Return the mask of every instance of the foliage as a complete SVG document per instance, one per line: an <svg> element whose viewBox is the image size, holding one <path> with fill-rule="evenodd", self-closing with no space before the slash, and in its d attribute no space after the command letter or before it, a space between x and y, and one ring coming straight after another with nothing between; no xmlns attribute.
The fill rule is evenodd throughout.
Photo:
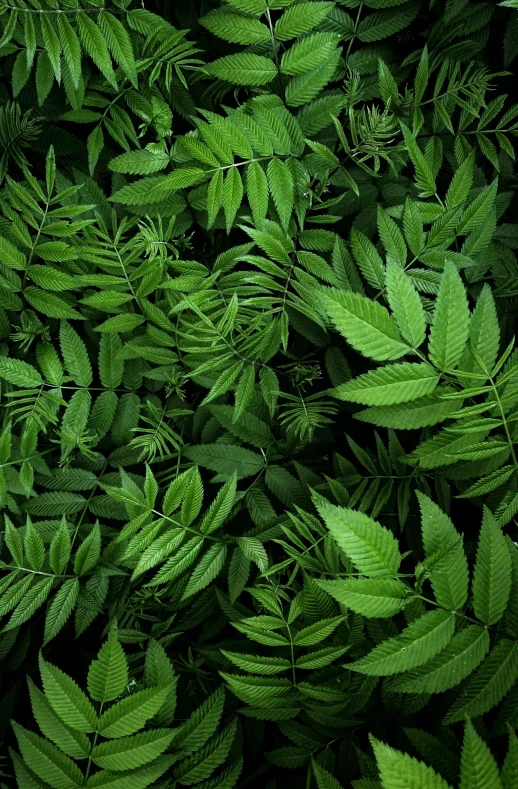
<svg viewBox="0 0 518 789"><path fill-rule="evenodd" d="M196 0L190 3L126 0L0 0L0 421L0 789L71 789L82 786L145 787L367 789L514 789L518 784L518 540L518 359L513 326L518 288L514 153L518 110L511 70L518 54L518 4L513 0Z"/></svg>

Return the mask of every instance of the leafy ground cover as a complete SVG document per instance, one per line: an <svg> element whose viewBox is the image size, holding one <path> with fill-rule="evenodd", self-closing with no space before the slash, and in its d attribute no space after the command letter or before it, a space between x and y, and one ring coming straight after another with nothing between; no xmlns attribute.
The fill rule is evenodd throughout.
<svg viewBox="0 0 518 789"><path fill-rule="evenodd" d="M518 542L518 352L514 347L518 282L514 147L518 129L514 68L518 51L518 2L473 0L192 0L1 0L0 7L0 404L2 427L0 442L0 784L3 789L133 789L299 787L314 789L515 789L518 785Z"/></svg>

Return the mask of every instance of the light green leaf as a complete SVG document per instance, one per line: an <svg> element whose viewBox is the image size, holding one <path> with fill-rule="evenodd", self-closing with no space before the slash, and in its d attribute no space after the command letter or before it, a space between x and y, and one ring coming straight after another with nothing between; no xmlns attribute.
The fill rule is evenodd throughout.
<svg viewBox="0 0 518 789"><path fill-rule="evenodd" d="M464 202L468 196L471 189L473 177L474 156L472 152L462 163L457 170L451 182L446 195L445 202L446 208L451 208Z"/></svg>
<svg viewBox="0 0 518 789"><path fill-rule="evenodd" d="M434 195L436 191L435 179L432 170L410 130L401 121L400 123L404 137L405 144L411 160L415 169L415 179L418 187L421 191L420 196L425 197Z"/></svg>
<svg viewBox="0 0 518 789"><path fill-rule="evenodd" d="M418 789L451 789L450 785L430 767L407 754L400 752L377 740L371 734L370 739L375 754L383 789Z"/></svg>
<svg viewBox="0 0 518 789"><path fill-rule="evenodd" d="M72 760L60 751L55 745L25 729L17 723L13 723L13 727L24 762L37 776L56 789L72 789L83 786L84 776Z"/></svg>
<svg viewBox="0 0 518 789"><path fill-rule="evenodd" d="M250 450L238 446L215 443L189 447L184 450L186 456L199 465L222 474L231 475L235 472L240 479L258 473L264 466L263 458Z"/></svg>
<svg viewBox="0 0 518 789"><path fill-rule="evenodd" d="M50 740L69 756L75 759L83 759L88 756L91 748L89 739L85 734L74 730L64 724L54 711L46 698L44 693L37 688L28 677L28 684L32 710L36 721L43 735Z"/></svg>
<svg viewBox="0 0 518 789"><path fill-rule="evenodd" d="M421 397L433 391L439 380L439 375L432 367L424 363L413 363L403 362L379 368L338 386L333 392L335 396L341 399L373 406L380 405L389 405L411 401Z"/></svg>
<svg viewBox="0 0 518 789"><path fill-rule="evenodd" d="M395 320L381 304L357 293L328 290L323 296L322 301L336 328L357 351L370 358L380 361L397 359L409 352L409 347L402 341Z"/></svg>
<svg viewBox="0 0 518 789"><path fill-rule="evenodd" d="M413 348L417 348L424 342L426 330L425 314L421 300L410 278L399 264L389 260L387 264L386 279L387 298L394 317L402 336Z"/></svg>
<svg viewBox="0 0 518 789"><path fill-rule="evenodd" d="M109 168L115 172L136 175L150 175L164 169L170 161L169 157L165 152L142 149L124 153L110 160L109 164Z"/></svg>
<svg viewBox="0 0 518 789"><path fill-rule="evenodd" d="M342 580L317 581L318 585L340 603L360 615L372 618L381 618L393 616L404 608L411 600L410 590L404 583L395 579L382 579L351 578Z"/></svg>
<svg viewBox="0 0 518 789"><path fill-rule="evenodd" d="M286 104L291 107L298 107L308 103L315 99L335 74L340 58L342 49L336 49L328 58L328 59L308 72L293 77L289 82L286 88Z"/></svg>
<svg viewBox="0 0 518 789"><path fill-rule="evenodd" d="M328 60L335 49L340 36L331 33L316 33L307 36L294 44L291 48L284 52L281 61L281 72L286 75L293 76L304 74L321 65Z"/></svg>
<svg viewBox="0 0 518 789"><path fill-rule="evenodd" d="M95 64L110 84L116 91L118 87L109 53L105 40L99 28L89 15L81 13L77 15L78 29L81 43L85 51L92 59Z"/></svg>
<svg viewBox="0 0 518 789"><path fill-rule="evenodd" d="M224 80L233 84L256 86L260 86L271 82L277 74L277 70L273 62L265 57L249 53L239 53L223 57L204 67L206 72L211 76Z"/></svg>
<svg viewBox="0 0 518 789"><path fill-rule="evenodd" d="M30 364L21 360L9 358L5 356L0 356L0 378L4 379L17 386L28 389L34 389L42 385L43 381L39 372Z"/></svg>
<svg viewBox="0 0 518 789"><path fill-rule="evenodd" d="M92 367L83 341L75 330L66 321L62 321L60 328L60 347L67 370L75 383L86 388L91 385L93 378Z"/></svg>
<svg viewBox="0 0 518 789"><path fill-rule="evenodd" d="M360 572L372 577L377 577L397 574L400 565L401 557L397 541L394 536L389 530L361 512L331 504L321 497L317 497L314 502L321 517L338 545Z"/></svg>
<svg viewBox="0 0 518 789"><path fill-rule="evenodd" d="M462 720L467 716L474 718L484 714L498 704L507 693L515 682L518 676L518 650L516 642L505 639L501 639L485 659L473 676L470 682L449 710L444 720L447 724Z"/></svg>
<svg viewBox="0 0 518 789"><path fill-rule="evenodd" d="M294 187L293 178L289 169L283 161L274 157L270 162L267 169L267 177L269 188L282 226L286 231L292 213L294 201Z"/></svg>
<svg viewBox="0 0 518 789"><path fill-rule="evenodd" d="M76 577L65 581L54 598L47 612L45 623L44 645L56 636L65 624L72 612L77 602L79 593L79 581Z"/></svg>
<svg viewBox="0 0 518 789"><path fill-rule="evenodd" d="M487 745L475 730L469 718L465 725L465 730L461 756L461 764L459 789L502 789L498 766Z"/></svg>
<svg viewBox="0 0 518 789"><path fill-rule="evenodd" d="M423 543L429 563L430 580L436 601L439 605L451 610L458 610L467 602L469 579L468 567L461 537L455 528L450 518L427 496L418 491L418 496L421 513L421 523Z"/></svg>
<svg viewBox="0 0 518 789"><path fill-rule="evenodd" d="M285 11L275 24L274 33L275 38L282 41L297 37L311 30L319 24L329 13L334 6L334 2L304 2L292 6Z"/></svg>
<svg viewBox="0 0 518 789"><path fill-rule="evenodd" d="M224 181L223 190L223 206L225 217L227 234L229 233L233 225L238 209L240 208L243 196L243 185L238 167L231 167L228 171Z"/></svg>
<svg viewBox="0 0 518 789"><path fill-rule="evenodd" d="M270 40L270 32L267 26L258 20L249 18L219 9L215 12L209 13L199 20L200 24L212 33L226 41L237 44L251 45L263 43Z"/></svg>
<svg viewBox="0 0 518 789"><path fill-rule="evenodd" d="M45 695L55 712L67 726L80 732L89 733L95 731L97 724L97 715L92 705L86 696L73 679L56 667L40 658L40 671Z"/></svg>
<svg viewBox="0 0 518 789"><path fill-rule="evenodd" d="M385 282L385 268L382 260L374 245L364 234L354 229L351 232L351 248L356 262L365 280L376 289L383 289Z"/></svg>
<svg viewBox="0 0 518 789"><path fill-rule="evenodd" d="M101 648L96 659L91 663L88 673L88 690L91 697L97 701L104 703L118 698L125 689L128 683L128 667L124 652L118 640L116 631L112 628L109 634L108 639Z"/></svg>
<svg viewBox="0 0 518 789"><path fill-rule="evenodd" d="M364 657L355 662L347 665L351 670L373 676L386 676L400 673L425 664L435 655L445 648L453 636L455 624L455 616L447 611L433 610L423 615L414 621L404 629L400 635L388 639L382 642Z"/></svg>
<svg viewBox="0 0 518 789"><path fill-rule="evenodd" d="M489 509L485 506L473 577L473 606L476 617L487 625L494 625L501 619L507 606L511 587L511 559L505 538L495 518Z"/></svg>
<svg viewBox="0 0 518 789"><path fill-rule="evenodd" d="M360 413L355 414L355 418L379 426L403 430L420 428L436 424L447 419L449 415L458 409L459 401L446 399L443 395L449 390L439 388L432 393L410 402L402 406L397 404L392 406L376 406L366 409Z"/></svg>
<svg viewBox="0 0 518 789"><path fill-rule="evenodd" d="M161 728L101 743L93 748L91 755L93 762L98 766L105 769L115 771L123 771L135 769L156 759L170 744L174 736L174 732L168 729Z"/></svg>
<svg viewBox="0 0 518 789"><path fill-rule="evenodd" d="M252 211L255 226L260 229L266 217L268 206L268 182L267 177L263 169L259 163L255 161L250 163L247 169L246 189L249 204Z"/></svg>
<svg viewBox="0 0 518 789"><path fill-rule="evenodd" d="M490 647L489 635L487 629L475 625L471 625L454 635L451 641L441 652L419 668L397 677L391 687L394 691L402 693L441 693L457 685L474 671L484 658Z"/></svg>
<svg viewBox="0 0 518 789"><path fill-rule="evenodd" d="M113 738L120 738L134 733L143 727L148 720L153 717L160 708L168 693L168 688L159 686L145 689L132 694L115 703L99 717L98 730L104 737Z"/></svg>
<svg viewBox="0 0 518 789"><path fill-rule="evenodd" d="M457 269L453 263L446 262L436 303L429 343L429 359L441 370L452 370L458 365L466 345L469 329L469 309L465 289Z"/></svg>

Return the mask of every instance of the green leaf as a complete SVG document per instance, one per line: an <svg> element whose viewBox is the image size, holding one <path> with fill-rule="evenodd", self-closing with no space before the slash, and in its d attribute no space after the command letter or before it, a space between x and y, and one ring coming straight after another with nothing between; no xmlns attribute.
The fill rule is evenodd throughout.
<svg viewBox="0 0 518 789"><path fill-rule="evenodd" d="M189 447L184 450L185 455L191 459L194 463L222 474L229 475L236 473L238 478L249 476L260 472L264 465L263 457L247 449L238 446L219 444L215 443Z"/></svg>
<svg viewBox="0 0 518 789"><path fill-rule="evenodd" d="M375 42L393 35L406 27L412 22L419 12L419 8L409 3L408 6L400 11L394 11L390 8L381 10L369 15L363 19L358 26L357 34L360 41L367 43Z"/></svg>
<svg viewBox="0 0 518 789"><path fill-rule="evenodd" d="M382 260L375 247L369 239L361 232L354 229L351 232L351 248L356 262L364 278L369 284L378 289L383 289L385 282L385 268Z"/></svg>
<svg viewBox="0 0 518 789"><path fill-rule="evenodd" d="M136 175L150 175L164 169L168 164L170 160L168 155L164 152L145 149L141 149L124 153L110 160L109 164L109 168L115 172Z"/></svg>
<svg viewBox="0 0 518 789"><path fill-rule="evenodd" d="M144 178L120 189L109 199L115 202L128 205L142 205L159 203L165 200L175 191L192 185L199 181L206 174L199 168L181 168L167 175Z"/></svg>
<svg viewBox="0 0 518 789"><path fill-rule="evenodd" d="M387 262L386 281L387 298L394 317L402 336L413 348L417 348L424 342L426 331L425 314L421 300L410 278L405 272L401 266L390 260Z"/></svg>
<svg viewBox="0 0 518 789"><path fill-rule="evenodd" d="M208 230L213 225L222 204L223 198L223 170L217 170L212 177L208 187L207 198L207 207L208 219L207 224Z"/></svg>
<svg viewBox="0 0 518 789"><path fill-rule="evenodd" d="M190 716L181 728L176 730L172 745L173 750L180 750L186 754L194 753L205 744L217 729L223 710L225 699L224 688L220 687L205 700Z"/></svg>
<svg viewBox="0 0 518 789"><path fill-rule="evenodd" d="M467 198L471 190L473 179L474 155L470 154L462 163L457 170L451 182L446 195L445 201L446 209L463 203Z"/></svg>
<svg viewBox="0 0 518 789"><path fill-rule="evenodd" d="M293 643L298 646L312 646L322 642L326 638L331 635L334 631L343 621L343 617L332 617L334 618L323 619L314 624L304 628L295 634L293 639Z"/></svg>
<svg viewBox="0 0 518 789"><path fill-rule="evenodd" d="M454 703L445 717L444 722L449 724L463 719L467 716L474 718L487 712L500 702L515 682L518 676L518 651L516 643L503 638L493 649L480 666L463 692Z"/></svg>
<svg viewBox="0 0 518 789"><path fill-rule="evenodd" d="M89 740L85 733L78 732L66 726L55 713L42 691L37 688L29 678L28 684L33 714L43 735L50 740L69 756L75 759L83 759L88 757L91 748Z"/></svg>
<svg viewBox="0 0 518 789"><path fill-rule="evenodd" d="M415 202L407 198L405 205L403 216L403 229L406 242L414 256L418 256L422 251L425 244L425 236L423 228L423 220L418 207Z"/></svg>
<svg viewBox="0 0 518 789"><path fill-rule="evenodd" d="M97 715L92 705L86 696L73 679L56 667L40 658L40 671L45 695L55 712L65 724L71 728L81 732L88 733L95 731L97 724Z"/></svg>
<svg viewBox="0 0 518 789"><path fill-rule="evenodd" d="M421 190L420 196L425 197L434 195L436 191L435 179L432 170L410 130L401 121L400 123L404 137L405 144L409 155L415 169L415 178L417 186Z"/></svg>
<svg viewBox="0 0 518 789"><path fill-rule="evenodd" d="M16 270L25 270L27 265L25 255L21 252L7 239L0 236L0 262L9 268Z"/></svg>
<svg viewBox="0 0 518 789"><path fill-rule="evenodd" d="M400 565L401 557L397 541L390 531L363 513L331 504L319 496L314 502L320 515L337 544L341 548L351 561L363 574L373 577L377 577L397 574Z"/></svg>
<svg viewBox="0 0 518 789"><path fill-rule="evenodd" d="M118 88L109 53L105 40L99 28L89 15L85 14L78 14L77 18L79 34L82 46L87 53L106 79L115 90Z"/></svg>
<svg viewBox="0 0 518 789"><path fill-rule="evenodd" d="M478 735L469 719L465 723L465 730L461 756L460 789L502 789L498 766L484 740Z"/></svg>
<svg viewBox="0 0 518 789"><path fill-rule="evenodd" d="M291 662L285 658L273 656L265 656L232 652L222 649L222 654L230 660L235 665L239 668L250 673L265 675L272 675L283 672L287 670L291 670Z"/></svg>
<svg viewBox="0 0 518 789"><path fill-rule="evenodd" d="M104 737L113 738L120 738L134 733L143 727L147 721L156 714L167 696L168 688L158 686L135 692L114 704L99 717L98 730Z"/></svg>
<svg viewBox="0 0 518 789"><path fill-rule="evenodd" d="M57 14L57 25L62 51L71 76L72 82L76 91L79 87L81 78L81 48L79 40L75 31L68 20L66 14ZM27 21L32 16L29 12L26 16Z"/></svg>
<svg viewBox="0 0 518 789"><path fill-rule="evenodd" d="M391 260L397 263L403 268L405 264L407 255L406 245L402 234L396 223L382 207L378 205L377 218L378 231L387 255L387 261Z"/></svg>
<svg viewBox="0 0 518 789"><path fill-rule="evenodd" d="M439 375L432 367L424 363L413 363L403 362L379 368L338 386L333 392L335 396L341 399L373 406L380 405L389 405L411 401L421 397L433 391L439 380Z"/></svg>
<svg viewBox="0 0 518 789"><path fill-rule="evenodd" d="M478 297L476 305L471 317L469 328L469 343L462 357L459 367L464 371L473 371L476 375L487 374L493 369L497 359L500 341L500 328L494 298L489 286L484 284ZM463 379L463 383L467 387L478 384L475 379L470 383Z"/></svg>
<svg viewBox="0 0 518 789"><path fill-rule="evenodd" d="M94 700L104 703L118 698L126 688L128 684L128 667L124 652L118 640L116 631L112 628L106 641L99 652L97 658L91 663L88 674L88 690L90 695ZM110 765L100 765L113 769Z"/></svg>
<svg viewBox="0 0 518 789"><path fill-rule="evenodd" d="M484 628L475 625L471 625L454 635L451 641L441 652L419 668L397 677L392 686L393 691L404 693L441 693L457 685L472 673L482 661L489 650L490 645L488 631Z"/></svg>
<svg viewBox="0 0 518 789"><path fill-rule="evenodd" d="M70 789L83 786L84 776L72 760L60 751L55 745L25 729L17 723L13 723L13 727L24 762L37 776L57 789Z"/></svg>
<svg viewBox="0 0 518 789"><path fill-rule="evenodd" d="M267 26L256 19L247 18L238 14L231 13L226 11L221 13L219 11L215 13L210 13L200 19L200 24L215 35L231 43L250 45L263 43L270 40L270 32Z"/></svg>
<svg viewBox="0 0 518 789"><path fill-rule="evenodd" d="M393 579L381 579L353 578L342 580L317 581L318 585L340 603L360 615L372 618L381 618L393 616L404 608L411 600L410 589L400 581Z"/></svg>
<svg viewBox="0 0 518 789"><path fill-rule="evenodd" d="M364 657L348 666L351 670L373 676L386 676L403 672L424 664L447 646L453 636L455 624L455 616L447 611L435 610L427 613L418 618L405 628L401 634L382 642Z"/></svg>
<svg viewBox="0 0 518 789"><path fill-rule="evenodd" d="M300 36L302 34L308 32L318 25L329 13L334 6L334 2L302 2L287 9L277 21L274 30L274 37L279 40L283 41Z"/></svg>
<svg viewBox="0 0 518 789"><path fill-rule="evenodd" d="M67 370L75 383L86 388L91 385L93 378L92 368L85 345L83 341L75 330L66 321L62 321L60 328L60 347Z"/></svg>
<svg viewBox="0 0 518 789"><path fill-rule="evenodd" d="M99 325L95 327L94 331L116 334L132 331L143 323L146 319L141 315L129 313L124 314L116 315L106 320Z"/></svg>
<svg viewBox="0 0 518 789"><path fill-rule="evenodd" d="M8 622L4 627L4 631L9 631L17 628L32 617L36 610L42 606L46 601L49 595L53 585L53 578L42 578L34 583L26 592L14 610Z"/></svg>
<svg viewBox="0 0 518 789"><path fill-rule="evenodd" d="M340 58L342 50L337 48L322 64L315 67L310 71L293 77L289 82L286 88L286 104L291 107L298 107L308 103L315 99L335 74Z"/></svg>
<svg viewBox="0 0 518 789"><path fill-rule="evenodd" d="M174 736L174 732L168 729L161 728L101 743L92 748L91 758L96 765L102 768L113 771L123 771L135 769L151 762L164 752L171 742Z"/></svg>
<svg viewBox="0 0 518 789"><path fill-rule="evenodd" d="M240 173L237 167L231 167L228 171L224 181L223 190L223 206L225 217L227 234L229 233L233 225L237 212L241 205L243 196L243 186Z"/></svg>
<svg viewBox="0 0 518 789"><path fill-rule="evenodd" d="M446 261L436 304L429 342L429 359L441 370L452 370L457 366L462 356L467 341L469 329L469 309L465 289L457 269L453 263Z"/></svg>
<svg viewBox="0 0 518 789"><path fill-rule="evenodd" d="M54 638L60 631L68 619L76 605L79 594L79 581L76 577L65 581L57 593L48 610L45 622L44 645Z"/></svg>
<svg viewBox="0 0 518 789"><path fill-rule="evenodd" d="M103 770L94 773L89 779L87 786L92 789L106 787L106 789L127 789L128 786L132 789L144 789L155 782L159 778L174 764L177 759L175 755L169 756L160 756L151 763L135 769L122 772Z"/></svg>
<svg viewBox="0 0 518 789"><path fill-rule="evenodd" d="M50 20L51 16L43 13L40 17L41 31L44 46L48 57L54 71L55 78L58 83L61 81L61 46L58 37Z"/></svg>
<svg viewBox="0 0 518 789"><path fill-rule="evenodd" d="M458 408L458 401L445 399L446 390L438 388L434 392L403 405L383 406L376 406L366 409L360 413L355 415L356 419L384 427L403 430L414 429L434 425L444 420Z"/></svg>
<svg viewBox="0 0 518 789"><path fill-rule="evenodd" d="M428 497L419 491L418 496L421 513L421 523L423 543L425 551L430 563L429 575L435 598L438 604L448 609L458 610L467 602L469 579L468 567L461 537L454 527L450 518Z"/></svg>
<svg viewBox="0 0 518 789"><path fill-rule="evenodd" d="M489 509L485 506L473 577L473 607L476 617L487 625L494 625L502 618L508 603L511 586L511 559L505 538L495 518Z"/></svg>
<svg viewBox="0 0 518 789"><path fill-rule="evenodd" d="M492 184L482 189L478 195L468 206L463 213L456 230L457 234L466 234L478 228L488 216L494 205L496 197L498 184L496 179Z"/></svg>
<svg viewBox="0 0 518 789"><path fill-rule="evenodd" d="M451 789L449 784L429 766L406 754L396 750L377 740L371 734L370 739L374 752L379 771L383 789L395 789L399 786L408 789Z"/></svg>
<svg viewBox="0 0 518 789"><path fill-rule="evenodd" d="M184 600L199 592L211 583L219 574L223 568L226 559L227 549L225 545L215 544L209 548L197 564L190 577L181 599Z"/></svg>
<svg viewBox="0 0 518 789"><path fill-rule="evenodd" d="M119 19L112 14L106 11L100 11L97 18L99 23L100 29L115 61L119 64L122 70L134 87L137 87L137 70L131 40L126 29Z"/></svg>
<svg viewBox="0 0 518 789"><path fill-rule="evenodd" d="M40 373L31 365L23 361L9 358L4 356L0 356L0 377L19 387L32 389L41 386L43 383Z"/></svg>
<svg viewBox="0 0 518 789"><path fill-rule="evenodd" d="M286 230L292 213L294 202L294 187L293 178L289 169L283 161L274 157L270 162L267 169L267 179L269 187L282 227Z"/></svg>
<svg viewBox="0 0 518 789"><path fill-rule="evenodd" d="M382 305L357 293L338 291L330 291L323 296L323 303L336 328L357 351L370 358L380 361L397 359L406 354L410 348L401 339L395 320Z"/></svg>
<svg viewBox="0 0 518 789"><path fill-rule="evenodd" d="M265 221L268 208L268 183L266 175L263 169L259 163L255 161L250 163L247 169L246 188L248 200L253 216L255 226L260 229Z"/></svg>
<svg viewBox="0 0 518 789"><path fill-rule="evenodd" d="M97 522L88 535L83 541L76 552L74 560L74 573L79 576L89 573L96 565L100 558L101 544L100 528Z"/></svg>
<svg viewBox="0 0 518 789"><path fill-rule="evenodd" d="M63 519L62 523L52 539L49 551L49 563L53 572L58 575L63 572L67 565L71 555L71 541L69 531L65 520Z"/></svg>
<svg viewBox="0 0 518 789"><path fill-rule="evenodd" d="M271 82L277 74L277 70L273 62L267 58L262 56L248 53L240 53L220 58L212 63L205 66L205 71L211 76L239 85L260 86Z"/></svg>
<svg viewBox="0 0 518 789"><path fill-rule="evenodd" d="M291 48L284 52L281 61L281 72L286 75L293 76L304 74L321 65L328 60L335 49L339 38L337 35L330 33L316 33L307 36L294 44Z"/></svg>
<svg viewBox="0 0 518 789"><path fill-rule="evenodd" d="M513 789L518 779L518 740L514 732L510 731L509 734L509 746L508 751L501 769L501 779L503 789Z"/></svg>
<svg viewBox="0 0 518 789"><path fill-rule="evenodd" d="M312 758L312 769L317 783L318 789L342 789L341 785L328 771L318 764L316 760Z"/></svg>

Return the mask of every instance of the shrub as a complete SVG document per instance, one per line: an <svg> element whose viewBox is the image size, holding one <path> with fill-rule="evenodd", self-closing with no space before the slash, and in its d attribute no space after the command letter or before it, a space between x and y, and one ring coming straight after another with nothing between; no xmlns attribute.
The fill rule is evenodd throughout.
<svg viewBox="0 0 518 789"><path fill-rule="evenodd" d="M518 543L514 542L518 509L518 363L513 324L518 283L513 141L518 129L512 69L518 50L518 3L465 0L203 0L187 3L123 0L3 0L1 4L0 191L0 501L3 511L0 575L1 789L160 788L301 787L309 789L514 789L518 784Z"/></svg>

